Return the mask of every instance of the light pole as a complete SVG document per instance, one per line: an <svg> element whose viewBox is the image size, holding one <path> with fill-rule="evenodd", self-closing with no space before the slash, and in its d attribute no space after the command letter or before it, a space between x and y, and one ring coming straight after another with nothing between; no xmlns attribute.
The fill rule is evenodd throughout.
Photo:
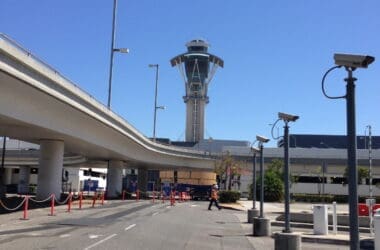
<svg viewBox="0 0 380 250"><path fill-rule="evenodd" d="M290 166L289 153L289 128L288 123L290 122L294 122L299 119L299 116L297 116L289 114L279 112L278 114L278 118L279 120L283 120L285 124L284 129L284 177L285 199L285 227L283 231L285 233L291 233L290 224L290 194L289 190L290 184L289 186L290 180L289 182L290 177L289 164Z"/></svg>
<svg viewBox="0 0 380 250"><path fill-rule="evenodd" d="M373 196L372 176L372 140L371 125L367 125L366 128L367 129L368 127L368 137L369 137L368 141L368 145L369 163L369 195L371 199ZM365 137L366 139L366 134ZM365 147L366 149L366 144Z"/></svg>
<svg viewBox="0 0 380 250"><path fill-rule="evenodd" d="M266 138L262 136L256 136L256 138L259 142L260 154L260 176L261 180L260 187L260 218L264 218L264 210L263 206L264 200L264 159L263 152L264 148L263 144L269 142L269 139Z"/></svg>
<svg viewBox="0 0 380 250"><path fill-rule="evenodd" d="M367 129L368 127L368 137L369 135L368 144L369 164L369 194L370 198L367 200L367 205L369 205L369 209L370 227L370 232L372 236L374 232L373 231L373 206L375 203L375 199L373 199L373 195L372 176L372 140L371 125L367 125L366 128ZM366 138L366 132L365 134L365 140ZM366 149L366 144L365 147Z"/></svg>
<svg viewBox="0 0 380 250"><path fill-rule="evenodd" d="M211 157L212 153L211 155L212 150L212 146L213 138L211 137L209 137L208 142L209 146L208 144L209 148L209 154Z"/></svg>
<svg viewBox="0 0 380 250"><path fill-rule="evenodd" d="M111 96L112 82L113 66L113 62L114 52L127 53L129 53L129 49L125 48L114 48L115 38L116 15L117 4L117 0L114 0L113 6L113 10L112 29L111 42L110 57L109 76L108 93L108 97L107 106L109 110L111 107Z"/></svg>
<svg viewBox="0 0 380 250"><path fill-rule="evenodd" d="M158 84L159 66L159 64L149 64L149 67L154 68L156 68L155 86L155 91L154 108L154 113L153 130L153 141L156 141L156 119L157 109L165 109L165 107L163 106L157 106L157 102Z"/></svg>
<svg viewBox="0 0 380 250"><path fill-rule="evenodd" d="M270 221L269 219L264 217L264 163L264 148L263 144L269 142L269 139L265 137L258 135L257 134L256 139L259 143L260 157L260 207L260 214L258 218L254 218L253 229L253 235L256 236L268 236L270 233Z"/></svg>
<svg viewBox="0 0 380 250"><path fill-rule="evenodd" d="M350 249L355 250L359 249L359 239L358 216L358 207L357 184L358 175L357 174L357 159L356 152L357 148L356 133L355 104L355 82L357 79L353 77L353 71L357 68L366 68L376 59L371 56L340 54L334 54L334 60L336 65L328 70L324 75L322 79L322 91L325 96L330 99L346 99L347 130L347 139L348 187L349 193L348 197L349 203L350 239ZM346 88L346 94L343 96L332 97L327 95L324 88L324 81L328 73L337 68L343 67L343 65L348 73L348 77L344 79L347 83Z"/></svg>
<svg viewBox="0 0 380 250"><path fill-rule="evenodd" d="M283 145L284 147L284 171L283 176L284 180L285 198L284 211L285 223L284 228L282 232L275 235L275 249L288 249L297 250L301 249L301 235L292 233L290 226L290 191L289 193L290 185L290 173L289 166L290 168L289 149L289 129L288 122L294 122L299 119L299 116L289 114L285 113L279 112L277 121L273 124L275 124L281 120L285 122L283 139L284 143Z"/></svg>
<svg viewBox="0 0 380 250"><path fill-rule="evenodd" d="M256 162L257 158L256 156L260 151L260 149L253 146L252 147L251 149L253 153L253 161L252 159L253 167L253 183L252 187L253 203L252 209L256 209L256 185L257 187L256 180Z"/></svg>
<svg viewBox="0 0 380 250"><path fill-rule="evenodd" d="M252 223L253 222L253 218L258 216L259 214L259 212L256 207L256 185L257 187L256 180L256 167L257 153L260 153L260 149L256 147L252 146L255 144L253 143L252 142L251 151L253 153L252 164L252 172L253 172L252 176L253 180L252 187L252 196L253 204L252 209L249 209L248 212L248 223Z"/></svg>

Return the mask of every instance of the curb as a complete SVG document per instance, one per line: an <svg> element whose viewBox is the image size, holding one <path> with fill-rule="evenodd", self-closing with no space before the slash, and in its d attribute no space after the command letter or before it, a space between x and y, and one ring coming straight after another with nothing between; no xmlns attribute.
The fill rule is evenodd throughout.
<svg viewBox="0 0 380 250"><path fill-rule="evenodd" d="M350 244L350 240L337 239L327 238L317 238L301 235L301 238L302 242L314 243L323 244L345 245L349 245ZM360 249L364 249L373 250L374 248L374 239L363 238L365 239L359 239L360 243Z"/></svg>
<svg viewBox="0 0 380 250"><path fill-rule="evenodd" d="M309 223L302 223L294 222L290 222L290 226L293 227L298 228L302 228L313 229L313 224ZM285 221L272 221L271 224L273 226L280 226L278 227L284 226ZM342 226L338 225L338 231L348 232L350 230L349 227L345 226ZM359 230L360 233L370 233L370 229L368 228L366 228L360 227ZM328 226L329 230L332 230L332 225L330 225Z"/></svg>
<svg viewBox="0 0 380 250"><path fill-rule="evenodd" d="M314 237L310 237L303 235L301 235L301 240L302 242L315 243L326 244L343 245L349 245L350 243L350 241L349 240L339 239L326 238Z"/></svg>

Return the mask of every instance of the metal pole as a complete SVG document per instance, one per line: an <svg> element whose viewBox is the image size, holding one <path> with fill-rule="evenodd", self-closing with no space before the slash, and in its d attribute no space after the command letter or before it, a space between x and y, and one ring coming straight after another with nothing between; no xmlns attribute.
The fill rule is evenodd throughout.
<svg viewBox="0 0 380 250"><path fill-rule="evenodd" d="M337 205L335 201L333 203L333 232L336 236L337 232L337 213L336 211Z"/></svg>
<svg viewBox="0 0 380 250"><path fill-rule="evenodd" d="M373 192L372 179L372 140L371 129L371 125L368 125L369 133L369 190L370 198L374 197L373 196Z"/></svg>
<svg viewBox="0 0 380 250"><path fill-rule="evenodd" d="M290 225L290 212L289 205L290 201L289 186L289 130L288 121L283 121L285 122L284 131L284 178L285 198L285 229L282 231L285 233L289 233L291 232Z"/></svg>
<svg viewBox="0 0 380 250"><path fill-rule="evenodd" d="M261 180L260 189L260 218L264 218L264 210L263 206L264 200L264 172L263 167L264 163L263 148L263 143L260 143L260 176Z"/></svg>
<svg viewBox="0 0 380 250"><path fill-rule="evenodd" d="M1 198L5 197L5 193L6 193L4 182L3 180L4 176L4 172L5 168L4 169L5 160L6 142L6 136L3 136L3 140L2 157L1 163L0 176L0 198Z"/></svg>
<svg viewBox="0 0 380 250"><path fill-rule="evenodd" d="M6 138L7 137L3 136L3 145L2 152L2 156L1 167L3 171L4 168L5 155L6 145ZM3 173L1 172L0 172L1 174Z"/></svg>
<svg viewBox="0 0 380 250"><path fill-rule="evenodd" d="M370 227L370 233L372 237L374 233L373 227L374 229L373 220L373 204L372 200L373 196L372 175L372 144L371 129L371 125L368 125L369 135L369 175L369 188L370 202L369 209Z"/></svg>
<svg viewBox="0 0 380 250"><path fill-rule="evenodd" d="M154 110L154 117L153 134L153 141L156 141L156 121L157 105L157 100L158 84L158 77L159 65L157 64L153 65L156 67L156 74L155 89L155 93Z"/></svg>
<svg viewBox="0 0 380 250"><path fill-rule="evenodd" d="M253 152L253 161L252 159L253 165L253 180L252 189L253 201L253 205L252 209L256 209L256 152Z"/></svg>
<svg viewBox="0 0 380 250"><path fill-rule="evenodd" d="M354 83L356 79L352 77L352 73L353 69L349 68L346 68L348 72L348 78L344 79L347 82L346 89L347 122L347 138L348 170L348 186L349 194L348 198L349 202L349 210L350 232L350 250L359 250L359 241L358 218L358 209L357 182L358 178L357 173L357 159L356 152L357 148L356 135L355 112L355 85Z"/></svg>
<svg viewBox="0 0 380 250"><path fill-rule="evenodd" d="M108 95L108 99L107 106L109 110L111 107L111 96L112 82L113 64L114 47L115 35L116 17L117 0L114 0L113 9L113 13L112 30L111 43L110 58L109 77Z"/></svg>
<svg viewBox="0 0 380 250"><path fill-rule="evenodd" d="M326 163L327 162L323 161L322 166L322 195L326 194L325 193L325 175L326 167Z"/></svg>

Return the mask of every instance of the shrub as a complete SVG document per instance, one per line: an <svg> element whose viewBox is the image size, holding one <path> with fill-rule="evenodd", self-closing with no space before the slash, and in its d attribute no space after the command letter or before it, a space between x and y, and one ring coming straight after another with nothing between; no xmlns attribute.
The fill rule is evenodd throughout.
<svg viewBox="0 0 380 250"><path fill-rule="evenodd" d="M236 191L221 191L218 193L219 197L219 201L224 203L235 202L240 199L240 192Z"/></svg>
<svg viewBox="0 0 380 250"><path fill-rule="evenodd" d="M284 185L282 179L277 176L278 175L272 172L268 172L265 176L264 181L264 197L265 201L281 201L283 200L284 192Z"/></svg>
<svg viewBox="0 0 380 250"><path fill-rule="evenodd" d="M264 201L270 202L277 201L281 201L283 200L284 192L284 185L282 179L280 178L279 177L277 173L272 171L267 171L264 176ZM260 178L258 179L257 196L257 200L260 200L261 187L260 182L261 184Z"/></svg>

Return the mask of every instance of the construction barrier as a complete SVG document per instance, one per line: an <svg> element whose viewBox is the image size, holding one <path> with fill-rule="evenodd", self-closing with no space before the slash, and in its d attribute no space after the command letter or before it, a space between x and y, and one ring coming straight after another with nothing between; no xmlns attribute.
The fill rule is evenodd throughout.
<svg viewBox="0 0 380 250"><path fill-rule="evenodd" d="M50 211L49 216L54 216L56 213L56 205L66 205L67 207L66 212L72 212L73 204L74 201L78 201L79 205L78 209L81 210L83 207L83 200L86 200L82 192L79 192L77 196L70 192L67 196L65 200L62 201L58 200L54 194L52 194L43 200L37 200L32 196L24 195L19 197L24 199L20 200L20 204L13 208L8 208L0 198L0 206L6 210L10 212L22 210L20 209L23 205L23 211L22 220L28 220L29 214L30 202L37 203L45 203L50 202ZM157 195L155 190L148 192L142 192L138 190L133 194L127 192L123 189L122 200L125 200L125 195L128 194L131 196L136 195L136 201L140 201L140 195L144 195L141 197L147 197L148 199L152 199L152 203L155 203L156 197L159 201L160 197L165 204L166 195L162 191ZM180 203L188 200L191 198L187 192L177 192L173 190L170 193L170 205L174 206L177 198ZM91 207L95 207L97 199L101 200L101 205L104 205L105 199L105 191L100 193L95 193L94 196L87 200L90 200Z"/></svg>
<svg viewBox="0 0 380 250"><path fill-rule="evenodd" d="M52 194L51 197L51 211L50 216L54 216L54 212L55 200L55 194Z"/></svg>
<svg viewBox="0 0 380 250"><path fill-rule="evenodd" d="M104 205L105 195L104 191L101 196L101 205Z"/></svg>
<svg viewBox="0 0 380 250"><path fill-rule="evenodd" d="M138 202L140 197L140 190L137 189L136 194L136 202Z"/></svg>
<svg viewBox="0 0 380 250"><path fill-rule="evenodd" d="M79 208L81 211L82 207L83 193L83 192L84 191L80 192L79 197Z"/></svg>
<svg viewBox="0 0 380 250"><path fill-rule="evenodd" d="M69 195L69 199L67 205L68 203L68 207L67 212L71 212L72 197L72 196L71 192Z"/></svg>
<svg viewBox="0 0 380 250"><path fill-rule="evenodd" d="M25 203L24 207L23 220L27 220L28 218L27 219L28 211L28 196L25 196L24 201L24 205Z"/></svg>
<svg viewBox="0 0 380 250"><path fill-rule="evenodd" d="M359 203L358 206L358 215L361 216L369 216L369 208L366 203ZM374 204L372 207L372 213L374 214L376 210L380 208L380 204Z"/></svg>

